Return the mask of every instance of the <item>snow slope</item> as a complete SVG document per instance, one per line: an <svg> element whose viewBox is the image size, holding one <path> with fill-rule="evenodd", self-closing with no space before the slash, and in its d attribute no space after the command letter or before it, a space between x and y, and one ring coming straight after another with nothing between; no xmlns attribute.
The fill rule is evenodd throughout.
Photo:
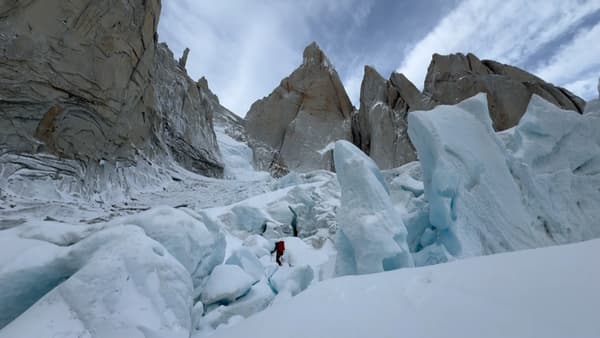
<svg viewBox="0 0 600 338"><path fill-rule="evenodd" d="M337 338L369 337L388 338L398 337L425 338L447 337L478 338L561 337L596 338L600 336L600 322L597 317L600 304L600 271L596 260L600 255L600 239L576 244L474 258L439 265L358 276L350 276L324 281L314 286L287 303L274 306L234 326L216 330L214 338L260 337Z"/></svg>

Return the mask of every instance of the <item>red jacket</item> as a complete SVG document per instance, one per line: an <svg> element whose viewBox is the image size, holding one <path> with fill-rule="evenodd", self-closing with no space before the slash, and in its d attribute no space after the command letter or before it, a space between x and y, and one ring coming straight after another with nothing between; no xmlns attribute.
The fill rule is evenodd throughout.
<svg viewBox="0 0 600 338"><path fill-rule="evenodd" d="M285 249L285 246L284 241L279 241L275 243L275 249L272 251L276 251L278 255L284 254L283 253Z"/></svg>

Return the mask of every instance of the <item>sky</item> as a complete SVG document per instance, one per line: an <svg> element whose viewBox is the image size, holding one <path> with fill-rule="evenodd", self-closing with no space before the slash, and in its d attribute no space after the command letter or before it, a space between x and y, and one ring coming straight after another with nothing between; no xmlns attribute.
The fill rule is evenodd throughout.
<svg viewBox="0 0 600 338"><path fill-rule="evenodd" d="M490 59L520 67L554 84L563 86L587 100L598 97L598 80L600 76L600 0L429 0L415 1L393 0L222 0L164 0L159 26L159 41L167 43L178 59L187 46L191 49L186 69L192 78L206 77L213 92L218 95L222 104L240 116L245 116L252 103L270 94L285 77L302 63L302 50L313 41L317 42L335 67L354 105L358 107L364 65L372 65L386 78L394 71L403 73L421 89L432 54L473 53L482 59Z"/></svg>

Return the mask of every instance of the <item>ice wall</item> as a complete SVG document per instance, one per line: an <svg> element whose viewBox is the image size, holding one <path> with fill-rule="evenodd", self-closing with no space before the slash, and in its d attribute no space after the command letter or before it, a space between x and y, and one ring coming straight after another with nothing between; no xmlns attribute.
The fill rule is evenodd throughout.
<svg viewBox="0 0 600 338"><path fill-rule="evenodd" d="M418 111L409 115L409 134L417 150L422 169L426 197L429 203L429 219L432 229L423 233L421 241L438 248L443 247L454 257L461 258L583 240L598 237L600 233L597 221L600 217L597 206L600 202L600 138L594 131L600 129L600 118L594 114L579 114L560 109L534 95L525 115L516 127L498 134L494 133L489 116L485 94L480 94L453 106L439 106L428 112Z"/></svg>
<svg viewBox="0 0 600 338"><path fill-rule="evenodd" d="M414 265L408 249L407 240L407 232L400 215L393 205L382 175L373 161L359 149L347 141L337 141L334 150L334 158L337 176L341 189L341 205L337 212L338 229L335 242L338 251L336 265L336 274L341 275L372 273L396 269Z"/></svg>
<svg viewBox="0 0 600 338"><path fill-rule="evenodd" d="M505 135L501 135L506 144L510 169L522 193L522 199L535 221L534 225L537 230L546 233L553 243L567 243L600 237L600 133L600 114L592 113L581 115L559 109L543 99L534 95L531 100L526 113L516 128Z"/></svg>
<svg viewBox="0 0 600 338"><path fill-rule="evenodd" d="M496 137L487 110L487 101L484 93L452 106L439 106L430 112L420 111L411 113L409 117L409 135L417 150L423 172L426 195L430 205L430 223L434 226L435 236L454 257L468 257L504 251L509 251L536 246L535 237L531 232L531 220L521 201L519 188L511 176L503 146Z"/></svg>

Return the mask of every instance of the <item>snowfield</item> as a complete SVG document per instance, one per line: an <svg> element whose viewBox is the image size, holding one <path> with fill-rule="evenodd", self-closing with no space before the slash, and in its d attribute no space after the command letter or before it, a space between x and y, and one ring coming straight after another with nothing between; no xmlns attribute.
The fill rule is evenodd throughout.
<svg viewBox="0 0 600 338"><path fill-rule="evenodd" d="M597 317L600 306L600 271L597 260L600 255L600 239L582 243L467 259L439 265L357 276L348 276L325 281L313 286L287 303L274 306L232 327L217 330L212 338L240 338L244 337L279 338L354 338L372 337L389 338L399 337L424 338L471 337L526 338L541 337L548 338L557 337L596 338L600 336L600 322Z"/></svg>

